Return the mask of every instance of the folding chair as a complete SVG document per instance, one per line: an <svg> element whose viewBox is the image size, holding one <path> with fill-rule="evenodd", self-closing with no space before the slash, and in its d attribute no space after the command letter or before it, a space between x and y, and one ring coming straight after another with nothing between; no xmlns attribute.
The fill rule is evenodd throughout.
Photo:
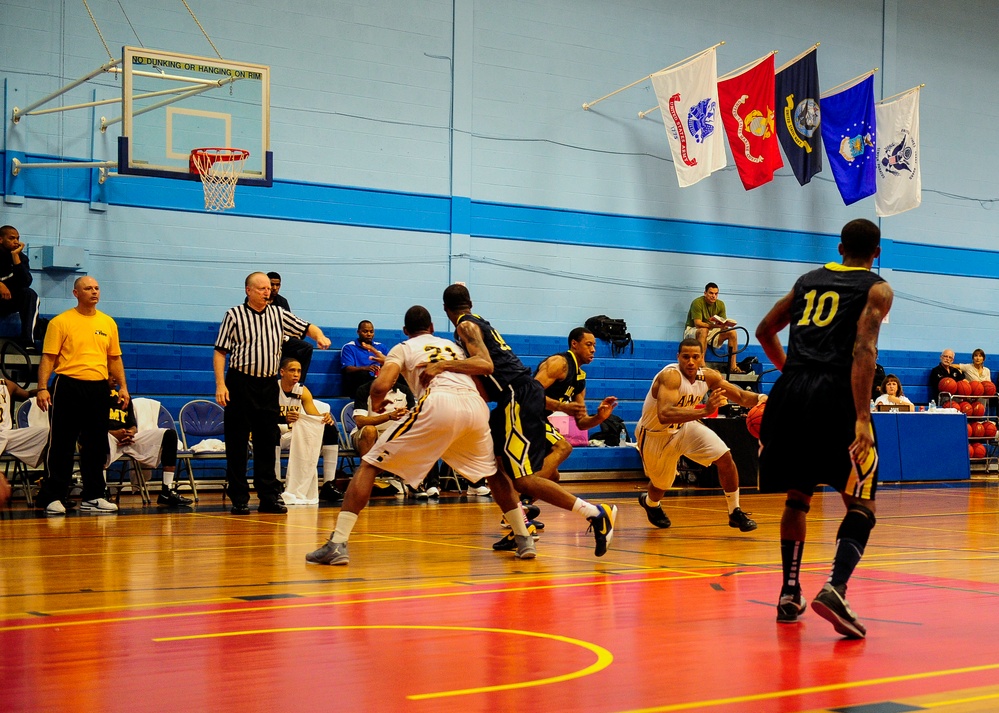
<svg viewBox="0 0 999 713"><path fill-rule="evenodd" d="M160 404L157 422L158 428L172 429L180 435L177 423L166 407ZM195 503L199 500L197 493L196 485L193 474L188 462L191 459L185 454L183 463L187 464L188 480ZM177 465L178 477L182 461L180 452L183 446L182 442L178 443Z"/></svg>
<svg viewBox="0 0 999 713"><path fill-rule="evenodd" d="M348 402L341 411L340 417L337 423L339 438L339 459L348 468L352 476L357 466L356 460L359 456L350 438L350 434L356 426L353 416L354 406L354 402Z"/></svg>
<svg viewBox="0 0 999 713"><path fill-rule="evenodd" d="M224 439L224 410L214 401L200 399L188 402L181 409L179 415L179 424L182 449L178 451L178 462L186 463L192 490L197 501L197 492L194 484L193 469L193 461L224 461L226 457L225 451L197 452L192 450L192 446L208 438ZM225 497L225 487L223 487L223 500Z"/></svg>
<svg viewBox="0 0 999 713"><path fill-rule="evenodd" d="M12 456L4 455L0 459L5 468L5 475L10 483L12 489L19 489L24 493L26 502L29 508L33 507L33 498L31 478L31 471L25 463ZM43 426L48 427L48 419L46 414L36 407L34 397L19 404L15 413L14 420L17 428L26 428L30 426ZM34 410L34 414L30 413Z"/></svg>
<svg viewBox="0 0 999 713"><path fill-rule="evenodd" d="M146 475L142 465L134 456L122 454L115 462L121 464L117 486L112 485L106 474L106 479L109 489L116 486L115 497L115 503L119 502L121 490L127 487L136 488L140 494L144 506L152 503L148 490ZM136 417L138 430L147 430L151 428L170 428L171 426L164 426L160 424L162 414L165 410L161 403L153 399L138 397L132 400L132 404ZM158 416L155 422L149 421L146 415L155 410ZM125 475L130 472L129 482L125 484ZM113 463L108 466L106 473L110 474Z"/></svg>

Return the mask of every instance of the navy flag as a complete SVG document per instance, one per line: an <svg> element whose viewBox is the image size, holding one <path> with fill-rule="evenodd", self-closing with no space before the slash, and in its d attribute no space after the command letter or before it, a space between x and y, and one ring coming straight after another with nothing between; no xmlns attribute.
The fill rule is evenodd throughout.
<svg viewBox="0 0 999 713"><path fill-rule="evenodd" d="M846 89L822 98L823 118L821 127L827 155L837 185L846 205L850 205L864 198L875 194L877 189L876 116L874 101L874 77L872 72L864 79Z"/></svg>
<svg viewBox="0 0 999 713"><path fill-rule="evenodd" d="M817 51L814 47L804 55L781 68L775 76L775 104L778 115L776 126L778 138L790 165L800 185L806 185L813 176L822 171L822 137L820 129L821 118L819 98L820 93L817 64Z"/></svg>

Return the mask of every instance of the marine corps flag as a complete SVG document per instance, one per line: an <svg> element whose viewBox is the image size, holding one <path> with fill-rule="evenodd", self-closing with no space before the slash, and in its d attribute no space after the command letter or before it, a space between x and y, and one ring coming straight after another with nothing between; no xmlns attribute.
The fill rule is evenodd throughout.
<svg viewBox="0 0 999 713"><path fill-rule="evenodd" d="M876 120L874 102L874 77L872 72L847 88L822 97L822 133L827 155L835 180L845 204L849 205L876 193Z"/></svg>
<svg viewBox="0 0 999 713"><path fill-rule="evenodd" d="M719 80L718 91L722 119L739 175L747 191L773 180L774 172L783 166L774 125L775 115L773 105L775 92L774 53L770 53L746 70Z"/></svg>
<svg viewBox="0 0 999 713"><path fill-rule="evenodd" d="M898 214L919 206L921 202L921 177L919 153L919 86L896 98L880 102L876 108L877 130L877 190L875 203L877 215L884 217Z"/></svg>
<svg viewBox="0 0 999 713"><path fill-rule="evenodd" d="M812 176L822 171L822 148L819 80L817 66L817 50L814 46L802 56L793 60L778 70L775 79L775 99L778 116L776 124L778 138L792 170L800 185L808 184Z"/></svg>
<svg viewBox="0 0 999 713"><path fill-rule="evenodd" d="M691 186L727 164L724 147L724 141L719 125L718 106L716 53L712 47L677 67L651 75L667 134L680 187Z"/></svg>

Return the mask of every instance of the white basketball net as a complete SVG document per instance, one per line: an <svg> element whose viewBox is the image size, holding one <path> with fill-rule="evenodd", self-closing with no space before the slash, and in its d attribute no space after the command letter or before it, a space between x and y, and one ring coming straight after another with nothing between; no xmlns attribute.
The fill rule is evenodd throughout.
<svg viewBox="0 0 999 713"><path fill-rule="evenodd" d="M224 148L207 148L193 150L190 159L200 175L203 185L206 211L223 211L234 207L234 190L244 163L249 154L247 150Z"/></svg>

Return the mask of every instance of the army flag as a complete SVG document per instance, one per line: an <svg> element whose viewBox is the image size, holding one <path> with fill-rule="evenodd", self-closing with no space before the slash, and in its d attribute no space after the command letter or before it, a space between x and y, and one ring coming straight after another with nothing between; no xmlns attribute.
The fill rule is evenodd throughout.
<svg viewBox="0 0 999 713"><path fill-rule="evenodd" d="M822 147L819 79L817 65L817 50L815 46L779 69L775 77L775 103L778 116L776 122L777 135L789 165L800 185L806 185L815 174L821 172L823 165L821 152Z"/></svg>
<svg viewBox="0 0 999 713"><path fill-rule="evenodd" d="M727 162L722 132L719 127L716 52L712 47L675 68L656 73L650 76L659 103L680 187L686 187L694 184L725 166Z"/></svg>
<svg viewBox="0 0 999 713"><path fill-rule="evenodd" d="M884 217L895 215L919 206L921 202L921 175L919 157L919 86L894 99L879 103L876 107L877 133L877 190L875 201L877 215Z"/></svg>
<svg viewBox="0 0 999 713"><path fill-rule="evenodd" d="M876 193L876 121L874 101L874 72L844 89L822 97L822 116L821 129L827 157L835 180L845 204L849 205Z"/></svg>
<svg viewBox="0 0 999 713"><path fill-rule="evenodd" d="M783 166L775 129L774 99L775 89L774 53L770 53L746 70L719 80L718 85L719 104L723 123L738 172L746 190L750 190L773 180L774 172Z"/></svg>

